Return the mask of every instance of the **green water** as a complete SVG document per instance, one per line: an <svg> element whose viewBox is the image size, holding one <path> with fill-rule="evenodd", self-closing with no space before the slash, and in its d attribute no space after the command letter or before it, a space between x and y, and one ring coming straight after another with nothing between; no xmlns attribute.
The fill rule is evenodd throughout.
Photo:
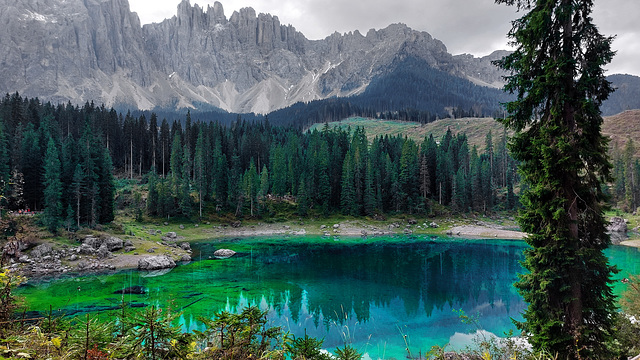
<svg viewBox="0 0 640 360"><path fill-rule="evenodd" d="M34 281L20 288L18 294L25 297L30 310L45 311L50 308L69 315L91 312L107 312L124 301L132 304L161 306L183 311L181 321L185 330L202 329L198 316L212 317L219 310L237 311L240 306L255 305L269 311L270 324L280 326L296 335L308 334L324 340L324 347L331 349L349 342L372 358L403 358L407 356L405 338L414 357L429 350L431 346L448 344L453 348L465 347L477 329L462 323L454 310L463 309L468 315L478 315L481 330L501 336L513 328L510 318L519 319L525 304L512 285L521 269L519 264L526 243L519 241L471 240L424 237L383 237L370 239L354 238L293 237L232 239L193 244L195 262L177 267L163 275L126 271L113 274L95 275ZM614 246L607 253L622 270L617 279L640 273L638 249ZM130 286L143 286L148 292L142 295L119 295L114 292ZM232 258L221 260L213 258L213 251L226 247L239 253ZM621 285L616 285L616 292L622 291Z"/></svg>

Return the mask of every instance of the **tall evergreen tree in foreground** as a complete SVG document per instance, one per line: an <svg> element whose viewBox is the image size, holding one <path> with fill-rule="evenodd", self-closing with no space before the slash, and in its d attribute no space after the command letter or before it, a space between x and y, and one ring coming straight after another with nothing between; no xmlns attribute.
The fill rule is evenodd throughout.
<svg viewBox="0 0 640 360"><path fill-rule="evenodd" d="M523 194L523 209L519 219L522 229L530 235L526 241L532 246L526 253L524 265L528 271L516 285L529 306L519 327L527 333L534 348L547 350L561 359L585 359L614 358L607 350L607 342L612 338L615 305L611 287L611 275L616 269L609 265L603 251L610 243L603 214L604 195L600 186L610 180L610 165L607 155L607 140L601 133L602 116L599 107L613 90L603 74L603 66L611 61L614 54L610 48L611 38L602 36L591 21L593 0L496 0L496 2L515 6L528 12L514 23L509 35L516 48L515 52L496 63L509 72L505 89L517 95L517 99L507 104L508 117L502 122L517 132L510 145L515 158L521 161L521 172L529 187Z"/></svg>

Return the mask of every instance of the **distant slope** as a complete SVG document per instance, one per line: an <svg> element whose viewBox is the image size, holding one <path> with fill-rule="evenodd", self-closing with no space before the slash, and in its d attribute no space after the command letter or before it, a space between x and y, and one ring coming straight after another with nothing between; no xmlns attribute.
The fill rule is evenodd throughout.
<svg viewBox="0 0 640 360"><path fill-rule="evenodd" d="M364 127L369 141L376 136L395 136L399 135L406 136L419 142L432 133L435 139L440 139L450 127L453 134L466 133L470 144L483 148L486 135L491 129L494 141L503 133L503 126L492 118L476 118L442 119L426 124L421 124L416 122L385 120L360 117L353 117L338 121L325 123L331 128L338 127L342 129ZM612 116L605 117L602 129L603 134L611 138L610 147L615 143L622 148L629 138L633 139L636 145L636 156L640 157L640 110L631 110ZM307 131L317 130L321 132L325 125L323 122L309 127Z"/></svg>
<svg viewBox="0 0 640 360"><path fill-rule="evenodd" d="M449 128L453 134L465 133L471 146L476 145L480 148L484 146L485 139L488 132L492 131L494 141L503 133L503 126L492 118L477 118L443 119L426 124L422 124L414 122L399 121L375 119L357 117L355 118L349 118L341 121L325 123L331 128L337 127L343 129L360 127L364 127L368 138L370 140L377 136L385 136L383 135L395 136L399 135L406 136L418 142L422 142L427 135L432 134L436 140L441 139ZM320 131L324 128L325 124L315 124L308 129L308 131L316 130Z"/></svg>
<svg viewBox="0 0 640 360"><path fill-rule="evenodd" d="M636 156L640 158L640 110L629 110L613 116L605 117L602 129L603 134L609 136L611 139L610 147L616 143L622 149L629 138L634 139L636 150Z"/></svg>
<svg viewBox="0 0 640 360"><path fill-rule="evenodd" d="M615 90L610 96L608 100L603 103L601 108L603 115L608 116L615 115L627 110L640 109L640 77L626 74L615 74L607 77L607 78L612 84Z"/></svg>

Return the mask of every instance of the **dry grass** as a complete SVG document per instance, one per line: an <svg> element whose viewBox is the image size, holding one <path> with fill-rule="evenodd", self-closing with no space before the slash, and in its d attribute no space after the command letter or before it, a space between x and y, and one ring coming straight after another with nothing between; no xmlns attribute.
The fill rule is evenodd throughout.
<svg viewBox="0 0 640 360"><path fill-rule="evenodd" d="M613 116L605 117L602 129L603 134L611 138L610 146L613 147L615 143L620 149L624 148L625 144L629 138L633 139L636 149L635 157L640 157L640 110L629 110Z"/></svg>
<svg viewBox="0 0 640 360"><path fill-rule="evenodd" d="M465 133L471 146L476 145L483 148L486 135L491 130L495 142L503 132L503 126L492 118L476 118L444 119L438 120L428 124L422 124L414 122L374 119L358 117L355 118L349 118L341 121L328 123L330 128L337 127L343 129L360 127L364 127L368 138L371 141L374 137L387 135L392 136L400 135L408 137L419 143L431 134L438 140L442 138L449 128L455 136L457 133ZM317 129L321 131L325 124L315 124L309 130Z"/></svg>

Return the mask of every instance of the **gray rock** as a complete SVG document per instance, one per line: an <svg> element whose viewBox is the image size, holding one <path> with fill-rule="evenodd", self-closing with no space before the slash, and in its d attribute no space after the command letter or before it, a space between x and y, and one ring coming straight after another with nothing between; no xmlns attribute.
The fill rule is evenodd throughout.
<svg viewBox="0 0 640 360"><path fill-rule="evenodd" d="M176 239L177 237L177 233L175 232L167 232L165 236L164 235L163 239L167 238L165 239Z"/></svg>
<svg viewBox="0 0 640 360"><path fill-rule="evenodd" d="M628 227L627 229L627 224L626 220L620 217L612 217L607 227L607 231L610 236L612 244L619 244L624 241L628 238L627 233Z"/></svg>
<svg viewBox="0 0 640 360"><path fill-rule="evenodd" d="M96 249L91 246L87 244L83 243L77 248L77 252L78 254L89 255L93 255L96 251Z"/></svg>
<svg viewBox="0 0 640 360"><path fill-rule="evenodd" d="M432 222L428 225L432 228L438 228L439 226L437 223L433 222Z"/></svg>
<svg viewBox="0 0 640 360"><path fill-rule="evenodd" d="M107 247L109 251L116 251L122 249L124 246L124 242L122 239L115 237L112 236L105 239L104 240L103 245L104 243Z"/></svg>
<svg viewBox="0 0 640 360"><path fill-rule="evenodd" d="M91 247L95 250L97 250L102 245L103 241L102 239L96 238L90 235L86 237L85 238L82 243L84 244L82 245L87 245Z"/></svg>
<svg viewBox="0 0 640 360"><path fill-rule="evenodd" d="M30 255L37 258L45 256L51 253L53 249L51 245L46 243L44 243L37 246L32 250L31 249Z"/></svg>
<svg viewBox="0 0 640 360"><path fill-rule="evenodd" d="M235 255L236 253L235 251L228 249L219 249L214 252L214 257L215 257L219 259L224 259L229 258Z"/></svg>
<svg viewBox="0 0 640 360"><path fill-rule="evenodd" d="M113 254L109 251L109 249L106 243L103 243L100 247L96 252L96 256L101 259L104 259L109 257Z"/></svg>
<svg viewBox="0 0 640 360"><path fill-rule="evenodd" d="M22 251L26 250L33 246L33 243L19 240L9 240L3 247L3 253L12 256L18 256L20 255Z"/></svg>
<svg viewBox="0 0 640 360"><path fill-rule="evenodd" d="M193 259L190 258L192 257L188 255L184 255L182 256L180 261L183 262L189 262Z"/></svg>
<svg viewBox="0 0 640 360"><path fill-rule="evenodd" d="M165 255L159 256L152 256L143 258L139 260L138 265L138 270L154 270L172 268L176 266L175 262L172 259Z"/></svg>
<svg viewBox="0 0 640 360"><path fill-rule="evenodd" d="M187 250L191 250L190 244L187 242L182 242L184 243L180 243L179 245L181 249L187 251Z"/></svg>
<svg viewBox="0 0 640 360"><path fill-rule="evenodd" d="M133 242L129 239L125 239L127 240L124 240L123 246L126 247L130 247L134 246Z"/></svg>

